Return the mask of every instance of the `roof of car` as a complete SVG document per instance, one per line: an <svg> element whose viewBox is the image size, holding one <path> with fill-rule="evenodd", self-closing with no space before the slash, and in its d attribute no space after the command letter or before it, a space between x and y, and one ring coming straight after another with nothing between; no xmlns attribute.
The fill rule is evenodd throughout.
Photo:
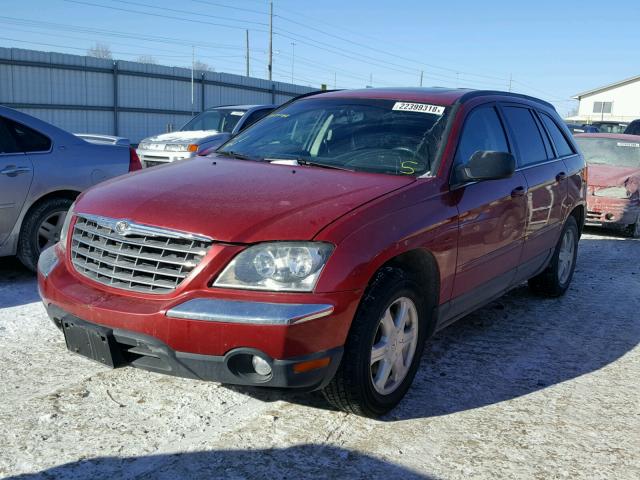
<svg viewBox="0 0 640 480"><path fill-rule="evenodd" d="M605 138L621 140L634 141L636 142L640 141L640 135L623 134L605 133L581 133L574 136L576 137L599 138Z"/></svg>
<svg viewBox="0 0 640 480"><path fill-rule="evenodd" d="M438 87L427 88L417 87L395 88L372 88L349 90L336 90L317 94L310 98L324 97L325 98L346 98L383 99L422 102L432 102L438 105L446 106L450 106L456 103L480 96L496 95L524 99L544 104L550 108L554 108L551 104L537 98L510 92L486 90L458 89Z"/></svg>

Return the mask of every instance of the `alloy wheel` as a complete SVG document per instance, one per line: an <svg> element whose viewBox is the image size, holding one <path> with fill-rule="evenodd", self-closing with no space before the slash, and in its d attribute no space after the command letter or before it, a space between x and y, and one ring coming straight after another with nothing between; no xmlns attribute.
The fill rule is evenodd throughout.
<svg viewBox="0 0 640 480"><path fill-rule="evenodd" d="M55 211L48 215L41 223L38 229L37 238L37 244L40 252L53 245L59 241L61 232L67 213L66 209L65 211Z"/></svg>
<svg viewBox="0 0 640 480"><path fill-rule="evenodd" d="M567 229L564 234L558 256L558 279L561 284L565 284L570 276L574 261L575 253L575 239L573 230Z"/></svg>
<svg viewBox="0 0 640 480"><path fill-rule="evenodd" d="M374 389L381 395L387 395L395 391L400 385L408 373L414 358L418 340L418 316L417 309L413 301L406 297L400 297L392 302L381 318L373 342L370 359L370 374Z"/></svg>

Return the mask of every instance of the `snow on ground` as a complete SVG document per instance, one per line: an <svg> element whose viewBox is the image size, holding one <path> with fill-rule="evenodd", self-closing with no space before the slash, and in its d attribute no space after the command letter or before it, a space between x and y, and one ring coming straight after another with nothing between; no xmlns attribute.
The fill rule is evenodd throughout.
<svg viewBox="0 0 640 480"><path fill-rule="evenodd" d="M438 334L431 342L411 391L397 409L381 420L364 419L328 409L321 395L246 389L170 377L129 368L111 370L67 352L61 334L52 326L38 301L35 279L10 258L0 260L0 477L91 479L255 478L284 479L313 478L587 478L640 479L640 242L591 231L581 240L579 263L572 287L564 298L551 300L533 297L524 285Z"/></svg>

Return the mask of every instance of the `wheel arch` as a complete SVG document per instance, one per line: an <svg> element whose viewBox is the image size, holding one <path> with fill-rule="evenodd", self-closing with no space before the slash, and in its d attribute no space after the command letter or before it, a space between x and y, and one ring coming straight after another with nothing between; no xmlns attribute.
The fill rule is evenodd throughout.
<svg viewBox="0 0 640 480"><path fill-rule="evenodd" d="M584 228L585 216L585 209L584 205L580 204L575 206L569 215L574 217L578 226L579 234L580 236Z"/></svg>
<svg viewBox="0 0 640 480"><path fill-rule="evenodd" d="M373 273L367 285L367 289L371 286L380 272L387 268L400 269L409 274L412 279L418 284L421 292L424 296L427 311L430 316L429 329L427 338L431 336L435 330L437 322L437 317L436 313L439 302L440 294L440 273L438 264L434 255L428 250L421 248L411 249L388 259Z"/></svg>

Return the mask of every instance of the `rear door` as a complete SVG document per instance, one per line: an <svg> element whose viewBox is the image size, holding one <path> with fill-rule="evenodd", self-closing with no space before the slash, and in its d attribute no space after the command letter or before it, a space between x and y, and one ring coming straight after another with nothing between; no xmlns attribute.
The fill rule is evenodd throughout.
<svg viewBox="0 0 640 480"><path fill-rule="evenodd" d="M14 133L11 122L0 116L0 244L4 243L14 226L20 214L29 190L33 176L33 168L29 156L25 153Z"/></svg>
<svg viewBox="0 0 640 480"><path fill-rule="evenodd" d="M455 191L459 197L459 244L456 273L453 292L452 317L468 311L503 292L512 284L522 252L526 213L526 180L520 171L509 178L470 183L460 187ZM490 150L507 152L511 151L504 127L495 104L487 104L474 108L467 116L463 125L454 161L454 167L467 162L474 152Z"/></svg>
<svg viewBox="0 0 640 480"><path fill-rule="evenodd" d="M564 163L555 152L544 127L535 110L523 104L502 104L502 110L508 125L510 135L516 148L516 157L519 171L524 174L528 185L528 191L526 196L528 216L526 221L524 250L518 273L518 280L524 280L536 273L545 263L557 243L562 225L563 209L567 194L567 175Z"/></svg>

